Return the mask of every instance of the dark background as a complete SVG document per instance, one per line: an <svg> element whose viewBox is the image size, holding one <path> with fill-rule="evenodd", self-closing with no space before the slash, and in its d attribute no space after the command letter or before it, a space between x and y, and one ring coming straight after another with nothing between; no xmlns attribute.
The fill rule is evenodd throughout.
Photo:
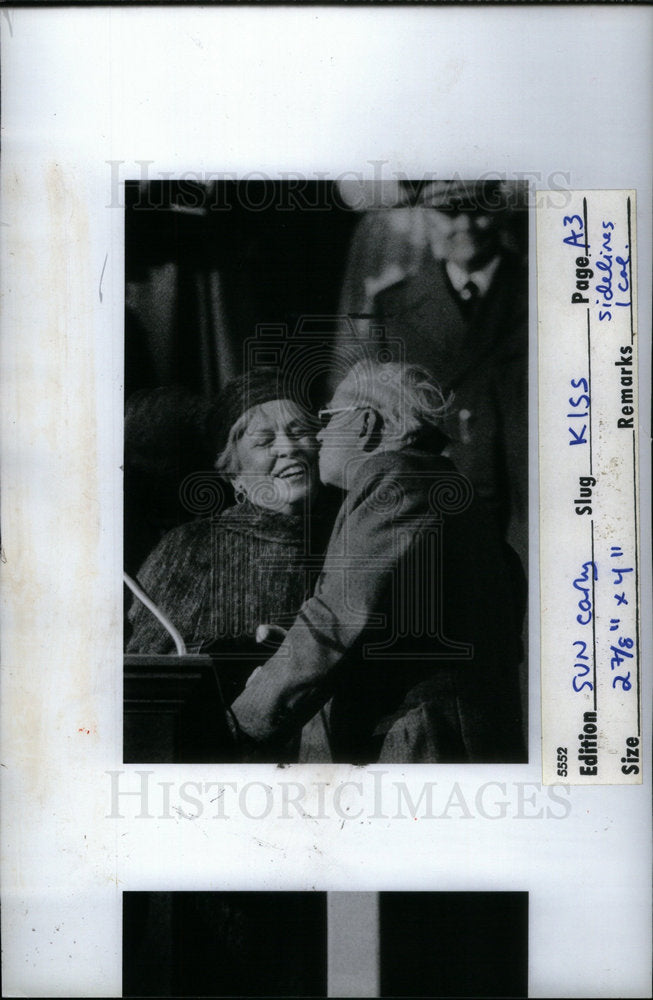
<svg viewBox="0 0 653 1000"><path fill-rule="evenodd" d="M325 892L128 892L123 894L123 996L246 996L325 997L327 991L326 966L327 932ZM381 997L527 997L528 969L528 894L523 892L380 892Z"/></svg>
<svg viewBox="0 0 653 1000"><path fill-rule="evenodd" d="M176 384L210 396L244 368L244 341L254 336L258 324L287 324L292 331L300 315L336 315L349 242L360 215L344 206L334 182L306 181L289 188L287 183L248 181L203 185L191 182L153 182L144 187L133 181L125 184L125 234L127 299L126 322L125 398L137 389Z"/></svg>
<svg viewBox="0 0 653 1000"><path fill-rule="evenodd" d="M528 894L516 892L480 892L404 893L380 893L381 943L381 996L386 997L526 997L528 985Z"/></svg>
<svg viewBox="0 0 653 1000"><path fill-rule="evenodd" d="M123 894L123 995L172 997L211 996L326 996L326 897L325 893L223 892L132 892Z"/></svg>

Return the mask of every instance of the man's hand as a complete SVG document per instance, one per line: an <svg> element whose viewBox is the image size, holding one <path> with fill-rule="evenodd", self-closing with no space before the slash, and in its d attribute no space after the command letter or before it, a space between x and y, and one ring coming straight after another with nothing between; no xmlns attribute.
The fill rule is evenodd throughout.
<svg viewBox="0 0 653 1000"><path fill-rule="evenodd" d="M268 642L279 646L283 641L287 634L287 630L278 625L272 624L260 624L256 630L255 636L257 644Z"/></svg>

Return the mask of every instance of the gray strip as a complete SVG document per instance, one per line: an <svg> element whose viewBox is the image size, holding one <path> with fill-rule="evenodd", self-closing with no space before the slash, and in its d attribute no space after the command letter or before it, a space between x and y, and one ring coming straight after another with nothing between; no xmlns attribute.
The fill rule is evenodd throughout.
<svg viewBox="0 0 653 1000"><path fill-rule="evenodd" d="M329 892L327 897L328 943L328 961L327 996L332 997L380 997L379 896L378 892Z"/></svg>

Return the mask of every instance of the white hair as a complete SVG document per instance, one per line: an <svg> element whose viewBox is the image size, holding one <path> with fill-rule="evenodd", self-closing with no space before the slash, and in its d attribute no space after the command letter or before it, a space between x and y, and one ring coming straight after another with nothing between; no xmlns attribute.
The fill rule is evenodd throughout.
<svg viewBox="0 0 653 1000"><path fill-rule="evenodd" d="M354 365L341 385L347 385L347 394L355 395L355 404L374 408L384 420L381 447L390 450L414 442L440 427L450 412L453 399L453 392L446 397L427 369L419 365L394 362L377 362L370 360L361 360Z"/></svg>
<svg viewBox="0 0 653 1000"><path fill-rule="evenodd" d="M237 447L238 442L245 432L251 417L250 411L244 411L230 429L225 446L215 459L214 468L227 479L233 479L241 470L241 464L238 456Z"/></svg>

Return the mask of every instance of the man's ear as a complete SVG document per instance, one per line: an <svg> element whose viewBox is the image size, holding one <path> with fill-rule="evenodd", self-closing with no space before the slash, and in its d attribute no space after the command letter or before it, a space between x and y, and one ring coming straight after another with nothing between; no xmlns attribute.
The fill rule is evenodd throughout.
<svg viewBox="0 0 653 1000"><path fill-rule="evenodd" d="M361 422L361 429L359 435L363 451L371 452L377 449L381 443L384 421L380 414L374 408L368 408L363 413L363 418Z"/></svg>

